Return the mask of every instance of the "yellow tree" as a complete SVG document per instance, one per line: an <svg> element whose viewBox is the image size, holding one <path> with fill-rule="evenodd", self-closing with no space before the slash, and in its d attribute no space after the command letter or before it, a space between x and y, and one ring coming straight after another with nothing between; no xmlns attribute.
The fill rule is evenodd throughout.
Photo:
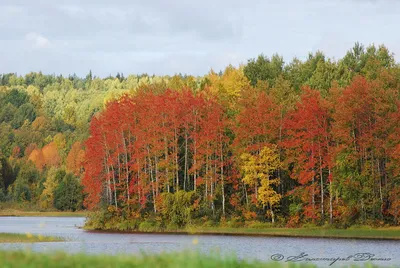
<svg viewBox="0 0 400 268"><path fill-rule="evenodd" d="M224 106L230 108L228 109L235 110L237 107L237 102L243 91L243 90L249 88L250 84L243 72L243 67L236 68L231 65L229 65L225 70L221 76L212 71L205 77L208 79L210 85L209 89L213 95L217 96L219 100Z"/></svg>
<svg viewBox="0 0 400 268"><path fill-rule="evenodd" d="M57 186L56 177L57 169L53 167L51 167L47 175L46 181L43 183L44 189L40 197L40 207L43 209L47 209L53 206L54 200L54 192Z"/></svg>
<svg viewBox="0 0 400 268"><path fill-rule="evenodd" d="M275 218L273 210L276 205L281 200L281 195L276 192L274 188L280 184L280 179L274 176L275 171L282 167L282 165L277 148L275 145L263 148L258 155L253 155L246 153L242 154L241 158L243 162L242 166L242 170L244 174L243 181L245 183L256 188L256 198L258 202L263 208L268 207L272 222L275 222Z"/></svg>

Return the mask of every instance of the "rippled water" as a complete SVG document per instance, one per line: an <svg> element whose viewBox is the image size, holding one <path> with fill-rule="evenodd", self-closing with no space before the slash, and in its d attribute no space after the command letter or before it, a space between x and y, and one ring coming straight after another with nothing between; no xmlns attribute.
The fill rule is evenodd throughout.
<svg viewBox="0 0 400 268"><path fill-rule="evenodd" d="M78 228L84 224L85 218L53 217L0 217L0 232L19 233L30 233L64 237L68 241L62 242L30 243L0 244L0 249L24 249L28 248L34 251L44 251L61 250L71 253L84 252L92 254L104 253L109 254L133 254L143 252L164 252L188 250L199 250L205 253L218 251L225 255L234 254L240 258L264 260L271 262L271 258L284 262L292 256L298 256L303 253L314 259L313 263L321 267L329 267L330 261L316 258L345 258L358 253L365 253L374 254L373 258L383 258L391 260L375 260L371 262L380 266L400 267L400 241L339 239L303 238L257 237L235 236L215 236L211 235L199 236L194 235L142 234L94 233ZM342 267L348 265L352 262L343 260L335 262L331 267ZM364 259L371 258L371 255L363 255L357 263L362 264ZM354 261L354 257L349 259Z"/></svg>

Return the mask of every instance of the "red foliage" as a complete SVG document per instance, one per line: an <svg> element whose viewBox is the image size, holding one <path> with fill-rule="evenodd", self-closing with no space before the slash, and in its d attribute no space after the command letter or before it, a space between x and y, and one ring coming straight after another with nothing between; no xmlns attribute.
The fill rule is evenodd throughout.
<svg viewBox="0 0 400 268"><path fill-rule="evenodd" d="M330 116L327 101L321 98L319 91L304 88L300 101L295 110L289 113L285 121L284 126L286 137L282 145L287 151L288 156L287 161L294 166L291 176L300 183L300 188L309 189L297 192L302 194L301 198L306 205L304 211L304 215L309 218L316 219L316 198L319 192L319 188L324 186L329 180L323 174L323 170L330 167L330 158L332 157L330 147L332 138L330 132ZM319 187L316 186L319 182Z"/></svg>
<svg viewBox="0 0 400 268"><path fill-rule="evenodd" d="M222 156L221 149L227 141L224 132L224 124L223 109L214 101L195 94L188 90L179 92L168 90L161 95L157 95L151 92L140 92L135 96L124 96L120 100L108 103L105 110L93 118L90 128L91 135L85 145L86 149L85 174L82 181L87 195L85 202L88 207L92 208L99 204L102 195L112 204L116 206L135 206L142 209L148 201L152 202L155 210L159 207L160 193L184 188L186 190L204 185L205 196L214 194L217 181L216 173L228 162ZM224 178L219 174L220 179Z"/></svg>

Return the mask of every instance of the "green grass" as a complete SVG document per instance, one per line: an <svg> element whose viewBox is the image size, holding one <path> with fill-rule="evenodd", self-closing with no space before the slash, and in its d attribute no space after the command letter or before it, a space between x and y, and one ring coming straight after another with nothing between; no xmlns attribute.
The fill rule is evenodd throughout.
<svg viewBox="0 0 400 268"><path fill-rule="evenodd" d="M61 252L49 254L17 251L0 251L0 267L23 267L25 268L36 267L125 267L157 268L158 267L166 268L173 267L188 267L192 268L209 267L228 268L243 267L247 268L260 267L267 267L276 268L285 267L300 268L317 267L316 265L295 263L275 262L266 262L239 260L235 257L222 256L218 254L205 255L195 252L167 253L152 255L143 254L138 256L118 256L96 255L83 255L85 254L69 255ZM369 264L362 266L345 266L348 267L379 267Z"/></svg>
<svg viewBox="0 0 400 268"><path fill-rule="evenodd" d="M4 210L0 210L0 216L21 216L19 217L29 216L34 217L32 216L43 217L86 217L87 214L86 211L78 211L74 212L62 211L27 211L11 209L2 209Z"/></svg>
<svg viewBox="0 0 400 268"><path fill-rule="evenodd" d="M44 242L52 242L63 241L63 239L56 237L49 236L35 235L28 233L24 234L4 233L0 233L0 243L23 243Z"/></svg>

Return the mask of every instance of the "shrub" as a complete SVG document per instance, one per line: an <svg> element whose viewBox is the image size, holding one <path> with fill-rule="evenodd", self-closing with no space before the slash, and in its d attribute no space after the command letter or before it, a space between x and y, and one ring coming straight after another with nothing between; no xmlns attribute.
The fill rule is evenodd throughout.
<svg viewBox="0 0 400 268"><path fill-rule="evenodd" d="M313 223L306 223L301 226L304 228L317 228L317 225Z"/></svg>
<svg viewBox="0 0 400 268"><path fill-rule="evenodd" d="M204 224L203 222L202 226L207 227L215 227L216 225L216 223L212 220L206 220L208 221L204 221Z"/></svg>
<svg viewBox="0 0 400 268"><path fill-rule="evenodd" d="M139 225L139 231L144 232L153 232L157 231L157 227L155 223L155 222L148 220L146 220L142 222Z"/></svg>
<svg viewBox="0 0 400 268"><path fill-rule="evenodd" d="M125 220L119 223L118 228L118 230L122 231L137 230L139 225L139 222L135 219L133 220Z"/></svg>
<svg viewBox="0 0 400 268"><path fill-rule="evenodd" d="M163 200L161 212L163 216L164 221L169 224L178 226L179 227L183 227L190 222L191 218L191 213L193 210L193 202L194 192L177 191L176 193L163 193Z"/></svg>
<svg viewBox="0 0 400 268"><path fill-rule="evenodd" d="M244 221L239 217L235 218L234 216L232 219L226 222L226 226L230 228L237 228L244 227Z"/></svg>
<svg viewBox="0 0 400 268"><path fill-rule="evenodd" d="M274 224L270 222L266 222L252 221L253 222L249 222L245 225L247 225L247 227L257 229L266 229L275 227L275 225Z"/></svg>
<svg viewBox="0 0 400 268"><path fill-rule="evenodd" d="M169 223L166 228L167 231L175 231L179 230L179 226L173 223Z"/></svg>

